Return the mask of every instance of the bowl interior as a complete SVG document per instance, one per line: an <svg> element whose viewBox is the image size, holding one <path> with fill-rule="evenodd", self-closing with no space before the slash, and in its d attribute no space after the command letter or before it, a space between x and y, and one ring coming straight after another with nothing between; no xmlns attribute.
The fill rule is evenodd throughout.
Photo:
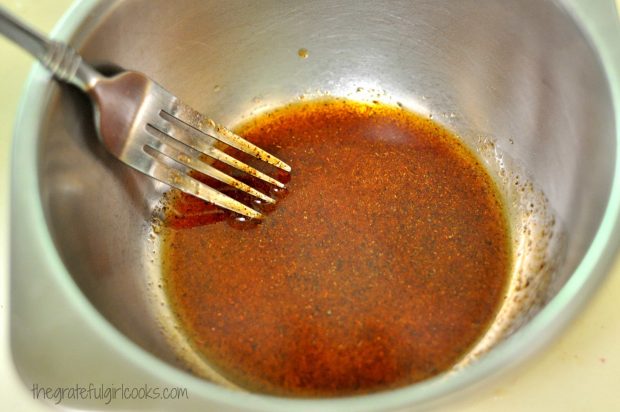
<svg viewBox="0 0 620 412"><path fill-rule="evenodd" d="M563 285L584 256L599 225L610 193L615 159L615 132L613 106L599 58L573 20L555 2L490 0L391 2L326 1L285 3L276 1L248 2L137 0L108 2L97 6L75 35L74 42L88 61L102 68L120 67L143 71L192 106L231 127L250 116L306 96L330 95L398 102L415 111L429 114L456 132L471 147L480 151L480 141L492 142L493 154L501 153L543 193L562 234L562 262L554 267L550 285L539 303L544 306ZM175 350L162 330L161 303L155 292L160 274L156 241L149 237L153 212L166 187L134 172L106 153L97 140L90 103L86 97L68 87L55 86L40 128L38 159L42 206L57 249L72 278L99 312L131 340L168 363L181 366ZM298 49L308 49L308 58L299 58Z"/></svg>

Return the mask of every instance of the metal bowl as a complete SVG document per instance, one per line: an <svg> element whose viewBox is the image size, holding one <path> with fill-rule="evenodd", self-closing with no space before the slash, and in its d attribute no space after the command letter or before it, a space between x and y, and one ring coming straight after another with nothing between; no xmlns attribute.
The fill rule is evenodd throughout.
<svg viewBox="0 0 620 412"><path fill-rule="evenodd" d="M180 386L189 389L189 400L158 404L158 408L216 408L223 410L303 411L308 410L383 410L410 406L431 407L477 387L540 350L573 318L609 268L618 246L619 179L617 163L620 92L620 56L613 42L619 33L612 2L514 0L508 3L500 0L360 2L351 0L303 2L244 2L137 0L98 2L86 0L76 4L56 29L56 37L72 42L91 63L111 70L118 66L145 72L199 110L228 125L303 96L326 94L397 101L414 110L430 114L454 130L484 158L483 146L510 162L536 185L562 231L562 263L555 265L537 307L492 344L493 348L458 370L409 387L375 394L326 400L286 399L232 390L190 374L165 329L165 301L158 301L157 242L149 238L150 221L164 188L118 163L97 143L89 101L76 91L56 83L38 66L33 70L18 119L12 170L11 255L11 350L21 378L29 385L70 386L77 384ZM71 407L100 406L97 400L73 400ZM301 48L308 50L308 59L297 55ZM118 399L117 407L136 404ZM158 401L140 400L142 408Z"/></svg>

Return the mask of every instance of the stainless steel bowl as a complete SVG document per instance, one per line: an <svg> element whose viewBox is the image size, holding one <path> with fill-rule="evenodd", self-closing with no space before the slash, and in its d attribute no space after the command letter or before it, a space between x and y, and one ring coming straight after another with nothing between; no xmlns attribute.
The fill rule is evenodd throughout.
<svg viewBox="0 0 620 412"><path fill-rule="evenodd" d="M574 316L608 270L618 245L619 180L617 160L620 95L620 54L614 44L620 33L612 2L514 0L510 2L497 0L360 2L351 0L303 2L163 0L87 1L78 2L57 28L57 37L71 41L91 63L105 67L117 66L144 71L196 108L228 125L303 96L326 94L398 101L413 109L428 113L458 132L468 144L479 150L480 136L513 162L544 194L562 230L562 263L554 267L552 287L547 287L540 305L502 342L463 369L410 387L371 395L325 400L292 400L231 390L188 374L166 332L158 292L157 243L149 238L150 219L165 188L126 168L108 155L96 140L89 101L79 93L53 81L38 67L33 70L18 120L12 171L11 333L12 355L25 383L67 387L79 383L182 386L189 389L190 399L157 406L170 409L216 407L220 410L374 410L434 406L478 386L538 351ZM75 407L101 404L87 400L72 403ZM308 49L308 59L297 56L300 48Z"/></svg>

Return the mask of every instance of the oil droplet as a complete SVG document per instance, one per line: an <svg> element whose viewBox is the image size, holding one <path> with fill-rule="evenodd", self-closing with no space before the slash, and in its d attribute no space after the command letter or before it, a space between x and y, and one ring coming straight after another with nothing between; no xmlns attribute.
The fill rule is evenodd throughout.
<svg viewBox="0 0 620 412"><path fill-rule="evenodd" d="M172 185L177 185L181 183L183 179L181 173L176 169L170 169L168 176Z"/></svg>
<svg viewBox="0 0 620 412"><path fill-rule="evenodd" d="M200 182L196 180L192 180L192 188L193 192L195 195L199 195L200 193Z"/></svg>
<svg viewBox="0 0 620 412"><path fill-rule="evenodd" d="M281 199L285 197L288 193L288 189L286 187L282 188L273 186L275 187L271 188L269 193L270 197L277 199Z"/></svg>
<svg viewBox="0 0 620 412"><path fill-rule="evenodd" d="M307 59L309 57L309 53L307 49L303 48L300 48L298 51L298 56L303 59Z"/></svg>
<svg viewBox="0 0 620 412"><path fill-rule="evenodd" d="M227 223L232 227L236 229L243 230L250 230L256 228L260 222L258 219L252 219L242 215L234 214L229 217Z"/></svg>
<svg viewBox="0 0 620 412"><path fill-rule="evenodd" d="M268 214L274 211L276 207L275 203L269 203L264 201L264 200L257 198L256 198L252 200L252 205L254 209L264 214Z"/></svg>
<svg viewBox="0 0 620 412"><path fill-rule="evenodd" d="M177 157L177 158L181 163L190 164L192 163L192 159L186 154L184 153L180 153Z"/></svg>

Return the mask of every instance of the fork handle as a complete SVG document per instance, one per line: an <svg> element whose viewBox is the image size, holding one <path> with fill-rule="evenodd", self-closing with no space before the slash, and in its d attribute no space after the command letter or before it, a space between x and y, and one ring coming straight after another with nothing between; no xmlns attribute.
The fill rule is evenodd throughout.
<svg viewBox="0 0 620 412"><path fill-rule="evenodd" d="M88 92L103 76L89 65L84 62L79 54L72 47L60 42L50 40L9 13L5 8L0 6L0 33L29 52L43 64L58 79L72 84Z"/></svg>

